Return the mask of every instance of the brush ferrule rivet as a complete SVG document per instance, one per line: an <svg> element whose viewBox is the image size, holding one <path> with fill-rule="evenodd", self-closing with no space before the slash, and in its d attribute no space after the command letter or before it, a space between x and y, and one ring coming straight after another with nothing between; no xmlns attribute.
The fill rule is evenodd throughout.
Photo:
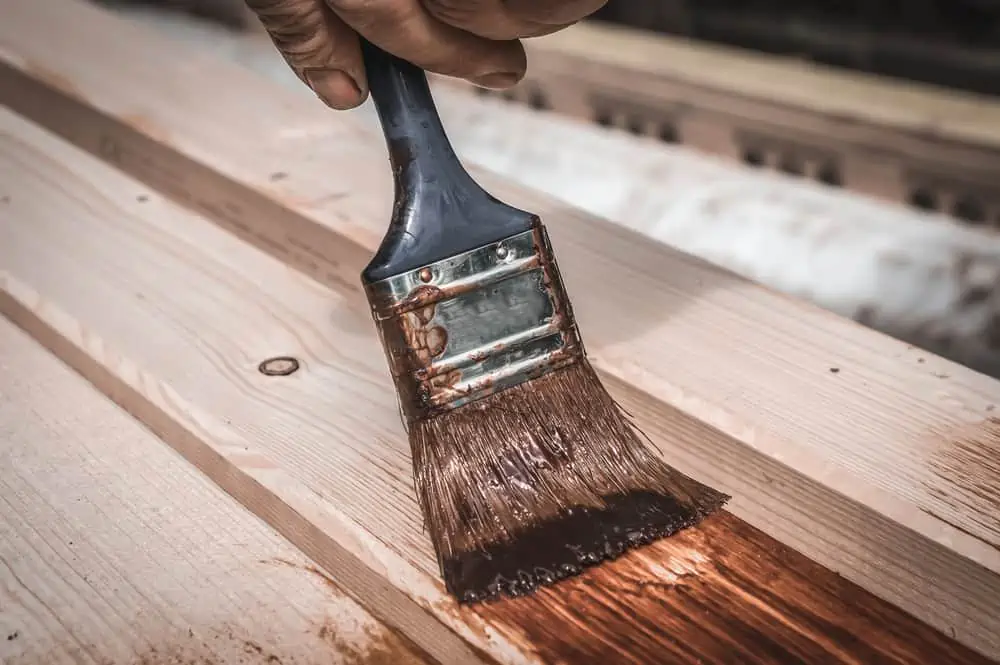
<svg viewBox="0 0 1000 665"><path fill-rule="evenodd" d="M421 281L425 283L429 283L433 278L433 273L431 269L427 267L425 267L418 272L418 276Z"/></svg>
<svg viewBox="0 0 1000 665"><path fill-rule="evenodd" d="M510 253L507 247L501 244L497 246L496 251L496 256L501 260L507 259Z"/></svg>

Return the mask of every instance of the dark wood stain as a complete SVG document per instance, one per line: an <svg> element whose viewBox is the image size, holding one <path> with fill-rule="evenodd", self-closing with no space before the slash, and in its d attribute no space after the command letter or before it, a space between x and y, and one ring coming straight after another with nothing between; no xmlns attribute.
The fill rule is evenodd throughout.
<svg viewBox="0 0 1000 665"><path fill-rule="evenodd" d="M579 576L541 590L531 596L474 607L476 613L525 649L536 652L542 662L587 665L700 663L737 665L854 663L861 665L923 663L930 665L984 664L993 662L807 558L728 513L719 512L698 525Z"/></svg>

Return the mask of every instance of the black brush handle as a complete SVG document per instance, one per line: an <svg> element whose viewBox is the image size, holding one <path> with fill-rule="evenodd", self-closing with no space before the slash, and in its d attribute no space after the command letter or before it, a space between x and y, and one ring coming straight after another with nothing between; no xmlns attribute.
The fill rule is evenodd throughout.
<svg viewBox="0 0 1000 665"><path fill-rule="evenodd" d="M421 68L379 49L362 38L362 50L370 90L386 140L395 184L395 204L389 229L374 257L364 271L363 279L372 282L411 270L530 229L535 216L498 201L473 180L457 157L448 139L432 97L425 72Z"/></svg>

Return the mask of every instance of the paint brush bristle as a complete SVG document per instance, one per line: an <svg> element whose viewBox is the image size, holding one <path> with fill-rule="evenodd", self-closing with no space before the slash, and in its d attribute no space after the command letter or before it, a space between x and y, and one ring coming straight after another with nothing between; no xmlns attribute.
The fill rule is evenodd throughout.
<svg viewBox="0 0 1000 665"><path fill-rule="evenodd" d="M409 433L417 491L448 591L462 602L520 595L694 524L724 504L726 496L678 472L658 458L601 383L587 358L544 227L535 216L528 231L368 285L369 296L391 367Z"/></svg>
<svg viewBox="0 0 1000 665"><path fill-rule="evenodd" d="M448 591L465 603L506 595L519 596L623 553L629 549L687 528L722 506L728 497L676 471L653 453L601 383L590 364L583 357L574 364L447 413L414 423L410 434L417 489Z"/></svg>

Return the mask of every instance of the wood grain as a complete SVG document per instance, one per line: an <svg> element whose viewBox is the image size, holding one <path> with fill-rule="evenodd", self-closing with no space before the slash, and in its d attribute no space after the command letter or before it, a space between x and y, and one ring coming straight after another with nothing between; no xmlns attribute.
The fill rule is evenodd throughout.
<svg viewBox="0 0 1000 665"><path fill-rule="evenodd" d="M595 365L673 465L735 496L731 509L754 525L964 642L1000 654L1000 613L997 608L1000 562L992 517L964 511L982 500L936 471L929 458L953 447L957 436L990 454L990 414L1000 400L999 383L759 287L476 169L476 173L498 195L541 214L547 222ZM244 71L207 58L157 58L172 47L154 35L69 0L43 0L17 9L17 29L0 29L0 100L213 220L223 228L338 292L344 311L363 311L357 275L380 237L391 206L389 175L376 147L382 143L349 113L335 115L299 96L289 96ZM366 314L357 313L340 343L376 344ZM53 52L25 35L58 31L61 48ZM718 434L682 439L695 421ZM380 488L379 473L345 483ZM340 354L356 365L359 356L352 345ZM306 473L320 475L332 467L309 464ZM393 419L381 420L389 437L397 435ZM667 404L694 418L679 423ZM295 332L326 329L296 324ZM408 476L404 461L392 471ZM203 406L217 408L209 394ZM401 533L419 533L411 523ZM300 401L288 408L301 414ZM989 479L989 468L975 470Z"/></svg>
<svg viewBox="0 0 1000 665"><path fill-rule="evenodd" d="M0 661L7 665L415 665L429 663L409 642L374 619L313 563L65 365L7 320L0 318Z"/></svg>
<svg viewBox="0 0 1000 665"><path fill-rule="evenodd" d="M7 270L0 282L0 310L148 425L220 485L312 556L368 607L443 662L465 662L475 654L447 650L442 634L431 636L421 620L431 615L468 640L482 655L505 663L660 662L666 648L682 662L730 662L733 657L759 662L787 662L787 657L810 657L825 662L989 662L972 651L729 515L531 599L529 605L509 603L460 609L443 591L410 488L405 438L389 424L398 418L380 347L367 330L363 302L323 288L89 156L9 113L3 113L0 173L10 188L0 232L0 263ZM286 377L264 376L257 368L261 359L282 355L297 357L301 369ZM659 412L682 428L686 416L662 406ZM378 575L392 588L370 592ZM640 594L623 602L622 586Z"/></svg>
<svg viewBox="0 0 1000 665"><path fill-rule="evenodd" d="M476 663L484 661L461 638L442 626L430 601L444 596L424 569L433 570L434 556L421 531L421 518L412 491L407 444L392 425L398 422L393 393L386 390L384 362L359 308L167 200L1 109L4 194L0 220L1 310L98 387L332 575L368 610L442 663ZM263 360L292 355L301 369L288 377L265 376L257 369ZM46 193L65 179L73 194L58 203ZM57 265L78 267L86 278L50 270ZM76 180L78 167L90 172L93 179ZM48 141L37 151L25 140ZM44 322L30 313L46 313Z"/></svg>

